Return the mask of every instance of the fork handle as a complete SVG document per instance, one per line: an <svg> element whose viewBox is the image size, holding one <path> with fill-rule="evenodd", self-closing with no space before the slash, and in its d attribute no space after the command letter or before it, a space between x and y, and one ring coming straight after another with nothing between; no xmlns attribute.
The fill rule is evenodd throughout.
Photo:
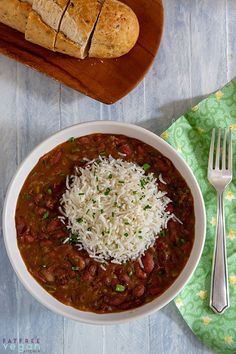
<svg viewBox="0 0 236 354"><path fill-rule="evenodd" d="M216 232L215 246L212 267L211 289L210 300L210 306L212 310L218 314L222 314L230 305L229 301L228 284L227 256L226 251L225 225L224 218L224 205L223 192L218 192L218 208Z"/></svg>

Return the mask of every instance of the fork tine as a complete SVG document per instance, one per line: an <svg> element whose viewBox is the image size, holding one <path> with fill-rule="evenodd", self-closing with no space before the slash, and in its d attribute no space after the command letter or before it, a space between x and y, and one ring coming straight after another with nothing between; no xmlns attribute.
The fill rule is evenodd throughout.
<svg viewBox="0 0 236 354"><path fill-rule="evenodd" d="M209 172L212 168L213 170L213 158L214 152L215 136L215 128L213 128L212 131L212 135L210 148L209 155L208 166L208 170Z"/></svg>
<svg viewBox="0 0 236 354"><path fill-rule="evenodd" d="M232 172L232 129L230 129L229 136L229 140L228 155L228 168L229 172L233 173Z"/></svg>
<svg viewBox="0 0 236 354"><path fill-rule="evenodd" d="M222 159L222 170L225 170L226 166L226 129L224 129L224 135L223 144Z"/></svg>
<svg viewBox="0 0 236 354"><path fill-rule="evenodd" d="M216 151L215 165L215 169L219 169L220 159L220 143L221 131L219 127L218 132L217 146Z"/></svg>

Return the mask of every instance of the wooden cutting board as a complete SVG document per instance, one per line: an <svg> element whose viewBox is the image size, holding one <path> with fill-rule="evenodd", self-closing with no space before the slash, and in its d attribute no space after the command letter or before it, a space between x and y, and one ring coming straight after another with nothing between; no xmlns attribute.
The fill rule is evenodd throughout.
<svg viewBox="0 0 236 354"><path fill-rule="evenodd" d="M26 41L23 34L14 30L7 26L0 24L0 53L4 54L45 74L82 93L106 104L113 104L127 94L142 80L152 63L159 47L163 29L163 9L162 0L121 0L133 9L139 19L140 27L140 35L137 43L133 49L126 55L117 59L95 59L91 58L80 60L61 54L52 52L41 47Z"/></svg>

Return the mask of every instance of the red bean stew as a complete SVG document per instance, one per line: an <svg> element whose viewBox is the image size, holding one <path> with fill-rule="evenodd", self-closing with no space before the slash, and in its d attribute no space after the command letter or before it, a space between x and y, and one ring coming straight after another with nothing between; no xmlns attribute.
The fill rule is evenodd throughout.
<svg viewBox="0 0 236 354"><path fill-rule="evenodd" d="M99 313L117 312L134 308L149 302L164 292L176 279L184 267L190 255L194 240L194 232L195 220L193 200L190 190L182 177L170 161L154 148L138 140L121 135L99 134L93 134L78 138L72 138L55 148L40 159L27 178L21 191L18 199L15 217L16 223L18 246L28 270L44 289L61 302L81 310ZM104 270L100 264L91 258L85 250L78 250L74 244L63 244L64 240L69 236L69 232L64 224L58 219L60 199L66 188L66 176L74 173L75 166L85 166L84 156L91 160L101 155L106 156L112 155L116 159L121 158L121 154L125 155L122 159L142 165L146 164L149 168L146 173L152 172L158 178L161 172L163 180L168 184L158 182L159 189L167 192L168 197L173 201L167 206L182 222L169 221L167 230L161 232L154 245L147 250L142 258L143 268L138 261L129 261L123 265L108 263Z"/></svg>

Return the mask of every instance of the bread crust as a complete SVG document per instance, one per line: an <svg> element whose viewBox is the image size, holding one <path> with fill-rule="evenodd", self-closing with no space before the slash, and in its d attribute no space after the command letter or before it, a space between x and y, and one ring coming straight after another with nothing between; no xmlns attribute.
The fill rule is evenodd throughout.
<svg viewBox="0 0 236 354"><path fill-rule="evenodd" d="M19 0L0 0L0 22L1 22L23 33L25 32L28 17L31 10L31 6L28 2L24 2Z"/></svg>
<svg viewBox="0 0 236 354"><path fill-rule="evenodd" d="M130 7L116 0L106 0L104 4L97 23L93 36L89 53L89 57L108 58L116 58L125 54L131 50L137 41L139 34L139 23L137 17Z"/></svg>

